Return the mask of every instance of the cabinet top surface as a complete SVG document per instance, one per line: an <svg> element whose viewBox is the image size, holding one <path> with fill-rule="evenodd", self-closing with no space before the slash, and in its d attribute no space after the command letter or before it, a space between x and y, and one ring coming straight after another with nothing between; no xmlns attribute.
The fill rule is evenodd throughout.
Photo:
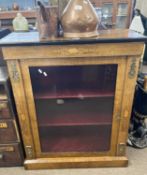
<svg viewBox="0 0 147 175"><path fill-rule="evenodd" d="M112 43L139 42L145 42L147 41L147 37L144 36L136 32L126 29L115 29L111 30L99 31L99 33L98 37L92 38L73 38L75 39L69 38L50 38L46 40L41 40L40 41L38 32L17 32L19 33L13 32L9 34L5 37L0 40L0 45L1 47L14 46L23 46L50 45L60 45L79 44L85 44L104 43Z"/></svg>

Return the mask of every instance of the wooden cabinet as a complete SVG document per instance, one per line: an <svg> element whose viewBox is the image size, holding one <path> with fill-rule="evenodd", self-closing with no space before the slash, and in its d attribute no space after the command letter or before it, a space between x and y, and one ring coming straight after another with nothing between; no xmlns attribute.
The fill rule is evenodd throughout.
<svg viewBox="0 0 147 175"><path fill-rule="evenodd" d="M110 28L129 28L130 22L131 22L133 7L133 0L91 0L91 1L95 7L97 12L99 15L103 24L107 27Z"/></svg>
<svg viewBox="0 0 147 175"><path fill-rule="evenodd" d="M20 139L17 124L16 118L16 114L12 97L11 88L7 72L5 66L1 66L0 69L0 167L3 166L18 166L22 165L23 159L23 155L22 146L20 142Z"/></svg>
<svg viewBox="0 0 147 175"><path fill-rule="evenodd" d="M97 12L100 17L103 24L108 28L127 28L129 27L132 16L133 4L134 0L90 0L96 9ZM11 0L8 0L0 2L0 15L1 27L8 27L12 28L12 20L16 15L18 11L14 11L13 8L13 3L15 3ZM36 0L28 0L24 1L16 0L15 2L19 5L19 9L22 14L28 19L30 24L35 24L36 14ZM59 7L60 5L59 11L60 16L62 12L69 0L59 0ZM42 0L46 6L50 3L52 5L58 5L58 1L56 0Z"/></svg>
<svg viewBox="0 0 147 175"><path fill-rule="evenodd" d="M143 52L145 37L134 32L126 30L100 31L99 38L74 40L63 39L59 39L44 41L39 41L38 33L27 33L27 38L25 37L26 33L22 34L12 33L0 41L4 57L7 62L17 108L26 154L26 159L24 163L26 169L56 168L83 167L94 167L127 166L128 160L125 153L128 128L136 80L140 58ZM21 37L26 39L22 41Z"/></svg>

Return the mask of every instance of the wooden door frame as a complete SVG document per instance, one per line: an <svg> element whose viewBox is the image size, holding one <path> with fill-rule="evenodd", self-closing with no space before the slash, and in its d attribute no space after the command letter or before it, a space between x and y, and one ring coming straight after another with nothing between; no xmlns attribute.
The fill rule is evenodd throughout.
<svg viewBox="0 0 147 175"><path fill-rule="evenodd" d="M121 58L115 58L117 59L111 58L103 58L101 61L98 56L97 58L94 57L89 59L88 58L83 60L83 58L58 58L54 59L54 58L47 60L49 59L36 59L35 62L32 58L32 60L21 60L20 64L23 78L24 80L24 88L27 104L30 120L32 134L33 134L34 145L35 154L37 158L48 157L65 157L72 156L76 157L83 156L112 156L116 155L117 149L117 139L118 135L120 118L117 116L120 114L123 88L123 83L124 79L123 75L125 74L126 60L127 59ZM30 76L29 71L29 67L32 66L58 66L63 66L68 65L66 66L75 65L105 65L108 64L117 64L118 66L118 71L116 83L116 88L114 106L114 112L112 112L116 115L113 115L111 142L111 147L110 151L107 152L91 153L42 153L39 139L39 135L37 121L35 106Z"/></svg>

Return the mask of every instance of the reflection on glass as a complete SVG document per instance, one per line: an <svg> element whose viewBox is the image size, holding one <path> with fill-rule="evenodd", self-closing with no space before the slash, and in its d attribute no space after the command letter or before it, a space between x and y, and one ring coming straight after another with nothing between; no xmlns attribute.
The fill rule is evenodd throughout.
<svg viewBox="0 0 147 175"><path fill-rule="evenodd" d="M69 66L55 66L51 67L47 66L43 67L29 67L35 103L40 141L41 148L42 152L93 152L106 151L110 150L110 142L112 126L112 121L114 101L116 79L117 71L117 65L113 65Z"/></svg>

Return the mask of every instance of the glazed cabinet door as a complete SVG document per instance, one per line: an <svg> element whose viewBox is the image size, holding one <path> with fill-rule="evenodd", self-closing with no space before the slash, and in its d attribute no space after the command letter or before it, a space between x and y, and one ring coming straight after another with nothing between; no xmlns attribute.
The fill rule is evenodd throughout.
<svg viewBox="0 0 147 175"><path fill-rule="evenodd" d="M119 129L120 114L123 83L125 67L125 59L121 58L116 59L110 58L106 59L106 58L100 60L97 58L85 58L84 60L79 58L63 58L59 59L48 59L32 61L22 61L21 66L24 82L24 86L29 112L32 134L33 132L34 149L36 152L36 157L61 156L68 156L99 155L116 155L117 140Z"/></svg>

